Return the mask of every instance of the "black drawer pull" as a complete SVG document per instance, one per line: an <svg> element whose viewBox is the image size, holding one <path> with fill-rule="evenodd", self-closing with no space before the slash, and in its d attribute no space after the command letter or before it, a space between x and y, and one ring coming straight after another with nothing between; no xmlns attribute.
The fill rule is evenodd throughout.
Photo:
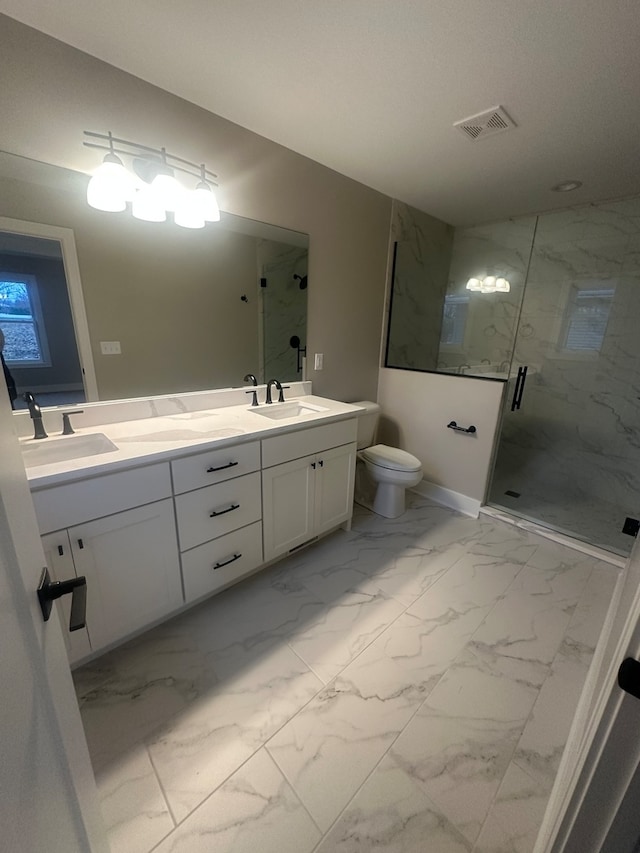
<svg viewBox="0 0 640 853"><path fill-rule="evenodd" d="M236 510L241 506L238 504L233 504L226 509L218 511L212 511L210 514L210 519L227 513Z"/></svg>
<svg viewBox="0 0 640 853"><path fill-rule="evenodd" d="M316 463L314 462L310 464L312 465L311 466L315 471L316 467Z"/></svg>
<svg viewBox="0 0 640 853"><path fill-rule="evenodd" d="M79 549L84 549L84 545L83 540L84 539L80 538L78 540L78 545Z"/></svg>
<svg viewBox="0 0 640 853"><path fill-rule="evenodd" d="M64 554L64 550L62 545L58 545L57 548L57 549L59 556L63 556Z"/></svg>
<svg viewBox="0 0 640 853"><path fill-rule="evenodd" d="M319 467L323 467L324 463L324 462L325 461L321 460L320 459L318 463Z"/></svg>
<svg viewBox="0 0 640 853"><path fill-rule="evenodd" d="M219 562L213 565L213 571L218 569L229 565L242 557L242 553L237 553L227 560Z"/></svg>
<svg viewBox="0 0 640 853"><path fill-rule="evenodd" d="M211 473L215 472L236 466L239 464L237 461L233 461L218 467L210 467L206 469L206 473Z"/></svg>

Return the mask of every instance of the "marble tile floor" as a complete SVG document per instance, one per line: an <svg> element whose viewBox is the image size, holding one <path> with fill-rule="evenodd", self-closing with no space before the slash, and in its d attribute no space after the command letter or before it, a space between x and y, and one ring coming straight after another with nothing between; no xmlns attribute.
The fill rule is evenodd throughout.
<svg viewBox="0 0 640 853"><path fill-rule="evenodd" d="M400 853L528 853L533 847L570 725L619 570L596 559L492 518L471 519L412 495L406 514L390 521L357 507L352 530L337 532L73 673L113 853L210 853L362 853L373 850Z"/></svg>
<svg viewBox="0 0 640 853"><path fill-rule="evenodd" d="M521 488L513 485L513 479L508 477L495 479L489 496L491 505L584 541L619 555L628 556L634 541L633 537L620 532L625 518L634 511L609 501L599 500L587 495L577 498L574 494L566 497L554 493L551 500L545 493L545 483L529 482ZM515 498L505 493L509 489L521 492L520 497Z"/></svg>

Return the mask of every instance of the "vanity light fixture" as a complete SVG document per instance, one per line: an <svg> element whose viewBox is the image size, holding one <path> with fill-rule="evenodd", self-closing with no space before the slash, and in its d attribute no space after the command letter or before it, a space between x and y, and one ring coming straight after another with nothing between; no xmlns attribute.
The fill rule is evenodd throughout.
<svg viewBox="0 0 640 853"><path fill-rule="evenodd" d="M217 185L217 176L205 167L168 153L163 147L159 149L114 137L110 131L106 134L85 131L85 136L94 141L84 141L84 146L107 151L103 162L90 179L87 191L87 200L90 206L107 212L123 212L130 202L132 216L146 221L161 222L167 220L167 213L172 213L175 224L188 228L203 228L207 222L220 221L220 214L214 190ZM195 189L188 189L175 176L176 172L198 179ZM132 172L123 165L122 156L130 158Z"/></svg>
<svg viewBox="0 0 640 853"><path fill-rule="evenodd" d="M467 281L466 289L473 292L488 293L500 292L505 293L510 292L510 282L503 277L487 276L483 278L478 278L472 277Z"/></svg>

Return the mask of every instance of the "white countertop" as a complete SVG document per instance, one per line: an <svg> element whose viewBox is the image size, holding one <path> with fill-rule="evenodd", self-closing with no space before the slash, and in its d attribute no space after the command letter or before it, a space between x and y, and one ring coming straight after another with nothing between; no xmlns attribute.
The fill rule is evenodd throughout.
<svg viewBox="0 0 640 853"><path fill-rule="evenodd" d="M79 427L80 418L74 421L76 435L103 434L117 446L116 450L78 458L25 468L32 491L67 482L187 455L196 452L267 437L345 419L362 411L361 407L311 395L289 398L285 404L272 403L273 408L290 403L308 403L324 410L298 416L273 420L256 413L265 408L265 403L256 408L245 405L186 412L141 419ZM35 443L67 441L66 437L52 436L46 439L20 438L21 448Z"/></svg>

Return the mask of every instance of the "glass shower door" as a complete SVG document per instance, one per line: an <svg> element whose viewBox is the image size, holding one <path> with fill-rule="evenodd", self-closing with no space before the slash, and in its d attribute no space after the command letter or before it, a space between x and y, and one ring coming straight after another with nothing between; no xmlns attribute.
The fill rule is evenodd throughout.
<svg viewBox="0 0 640 853"><path fill-rule="evenodd" d="M640 200L636 199L539 216L507 389L502 428L488 503L619 554L628 554L634 539L623 531L623 526L633 533L633 519L640 519L640 420L639 391L640 337L637 332L640 315Z"/></svg>

